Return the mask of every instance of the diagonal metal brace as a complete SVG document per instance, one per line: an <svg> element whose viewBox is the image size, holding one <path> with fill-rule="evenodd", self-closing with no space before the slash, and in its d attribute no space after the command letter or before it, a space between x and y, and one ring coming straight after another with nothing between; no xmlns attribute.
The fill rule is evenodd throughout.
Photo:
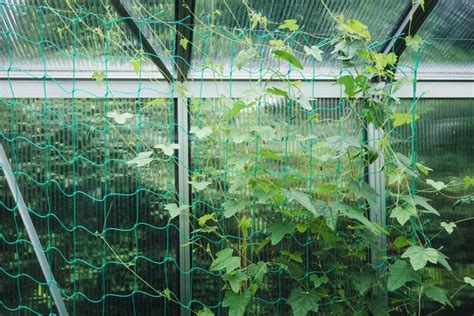
<svg viewBox="0 0 474 316"><path fill-rule="evenodd" d="M44 276L49 288L59 314L59 315L64 316L68 315L66 308L57 283L55 280L36 231L31 219L27 208L20 191L2 144L0 142L0 163L6 178L9 187L18 208L18 210L30 240Z"/></svg>

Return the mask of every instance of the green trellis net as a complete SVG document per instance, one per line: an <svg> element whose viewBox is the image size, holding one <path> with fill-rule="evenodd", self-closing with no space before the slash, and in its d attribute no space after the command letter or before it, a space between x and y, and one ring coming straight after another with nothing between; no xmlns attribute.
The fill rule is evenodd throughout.
<svg viewBox="0 0 474 316"><path fill-rule="evenodd" d="M164 314L177 315L183 306L195 312L207 306L217 315L227 314L222 293L223 282L218 272L209 270L212 260L205 250L210 248L213 254L226 247L226 240L250 246L245 259L248 265L268 260L278 261L282 265L267 267L266 284L252 300L248 311L253 314L290 314L288 299L293 284L308 284L325 276L332 281L325 286L325 298L319 303L321 310L330 313L341 296L355 294L339 292L337 284L355 282L359 276L341 274L340 265L352 265L362 275L374 274L367 259L367 246L360 248L360 260L344 260L336 237L349 235L350 227L338 226L335 235L321 229L326 249L302 227L295 227L302 232L272 247L272 224L284 220L271 206L275 200L288 209L291 201L274 195L272 184L277 182L285 190L301 189L316 194L327 201L336 199L350 178L363 179L367 174L365 157L337 156L349 147L366 145L363 126L351 112L355 110L342 98L319 98L317 78L324 75L315 60L305 62L305 73L289 68L288 72L313 85L307 109L283 96L260 97L253 91L243 99L202 97L199 92L190 93L182 83L172 83L169 91L156 98L148 98L141 84L150 81L158 73L142 48L142 39L133 40L123 18L119 19L108 1L67 1L66 7L45 2L38 5L15 4L0 1L2 53L2 70L8 74L15 72L37 79L44 92L43 98L0 97L0 140L5 148L57 282L70 314ZM5 181L0 177L0 314L47 314L56 312L45 281ZM214 83L203 79L208 72L231 80L248 76L258 76L256 91L262 88L276 62L269 57L268 37L244 28L237 30L219 29L220 39L209 48L206 44L214 31L211 18L195 28L194 41L202 41L203 68L192 70L200 74L201 90ZM179 268L179 218L170 219L169 206L178 202L177 182L179 161L171 144L177 144L176 98L188 98L190 122L190 164L183 167L190 171L192 184L191 221L192 262L190 272ZM134 18L147 35L161 33L160 58L172 69L174 64L174 31L179 22L161 19L162 11L173 10L173 1L163 1L145 9L136 4L134 8L147 18ZM74 80L93 79L106 95L96 95L94 91L61 88L68 97L50 99L46 83L61 67L53 62L58 59ZM139 86L135 94L126 96L112 89L109 78L122 71L134 73ZM241 70L239 53L250 35L254 37L255 48L262 52ZM330 41L329 37L316 38L297 32L287 41L296 48ZM204 59L209 50L223 49L232 58L227 69ZM200 221L207 214L225 214L216 221L225 235L212 235ZM184 273L191 276L191 302L180 301L180 279ZM39 66L36 73L16 59L16 51L31 52L31 62ZM413 128L398 140L414 159ZM416 111L416 102L402 101L406 111ZM226 216L233 200L239 216ZM23 32L10 27L12 19L19 19ZM238 115L234 112L236 102L241 102ZM34 38L24 31L36 29ZM248 231L242 229L243 223L249 223ZM85 73L84 67L95 69Z"/></svg>

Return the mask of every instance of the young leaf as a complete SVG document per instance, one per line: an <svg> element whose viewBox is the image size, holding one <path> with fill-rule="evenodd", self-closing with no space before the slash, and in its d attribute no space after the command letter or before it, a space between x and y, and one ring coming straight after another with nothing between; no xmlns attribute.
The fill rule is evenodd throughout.
<svg viewBox="0 0 474 316"><path fill-rule="evenodd" d="M168 145L162 144L155 145L154 148L159 149L167 156L173 156L174 152L174 150L176 150L180 148L179 144L177 144L173 143Z"/></svg>
<svg viewBox="0 0 474 316"><path fill-rule="evenodd" d="M269 87L271 88L267 88L266 91L267 93L278 96L282 96L286 98L288 98L289 97L287 92L276 87Z"/></svg>
<svg viewBox="0 0 474 316"><path fill-rule="evenodd" d="M354 35L359 36L368 40L370 40L371 36L370 32L368 31L368 27L364 24L359 21L360 20L351 19L341 24L340 23L340 27L348 33Z"/></svg>
<svg viewBox="0 0 474 316"><path fill-rule="evenodd" d="M226 290L224 299L222 302L222 307L229 307L229 311L228 316L243 316L246 308L252 298L253 294L251 289L246 289L241 295L236 293L231 290Z"/></svg>
<svg viewBox="0 0 474 316"><path fill-rule="evenodd" d="M417 168L426 176L428 176L429 172L434 170L420 163L416 163Z"/></svg>
<svg viewBox="0 0 474 316"><path fill-rule="evenodd" d="M449 222L449 223L442 221L444 222L441 222L440 226L444 228L448 234L451 234L454 230L455 227L457 227L455 223L453 222Z"/></svg>
<svg viewBox="0 0 474 316"><path fill-rule="evenodd" d="M150 157L153 153L152 151L148 151L146 152L142 152L138 154L135 158L131 160L126 162L127 165L135 165L138 167L143 167L147 165L153 161L155 159Z"/></svg>
<svg viewBox="0 0 474 316"><path fill-rule="evenodd" d="M448 305L452 308L454 309L454 308L446 294L445 290L438 287L432 286L428 286L424 291L424 295L425 293L426 297L438 302L442 304L443 305Z"/></svg>
<svg viewBox="0 0 474 316"><path fill-rule="evenodd" d="M402 254L401 258L409 258L410 262L412 266L415 271L419 270L425 267L428 261L435 264L438 262L438 253L436 249L430 248L425 248L418 246L411 246Z"/></svg>
<svg viewBox="0 0 474 316"><path fill-rule="evenodd" d="M202 227L206 225L207 221L211 220L215 220L214 215L216 214L212 213L210 214L205 214L198 219L198 223L200 227Z"/></svg>
<svg viewBox="0 0 474 316"><path fill-rule="evenodd" d="M405 285L408 282L412 281L421 282L421 276L410 268L406 262L398 259L395 263L390 266L389 270L389 274L388 278L387 287L389 291L394 291Z"/></svg>
<svg viewBox="0 0 474 316"><path fill-rule="evenodd" d="M277 223L279 222L272 224L268 229L268 231L271 235L271 244L274 245L278 244L283 238L286 234L291 234L295 231L296 225L297 224L289 223Z"/></svg>
<svg viewBox="0 0 474 316"><path fill-rule="evenodd" d="M200 128L197 126L192 126L190 130L190 133L195 135L199 140L202 140L206 138L210 135L212 134L212 132L211 128L207 127Z"/></svg>
<svg viewBox="0 0 474 316"><path fill-rule="evenodd" d="M393 121L393 126L396 127L401 126L406 124L410 124L412 121L413 115L410 113L393 113L391 116L391 117ZM414 120L415 120L419 119L419 115L415 115Z"/></svg>
<svg viewBox="0 0 474 316"><path fill-rule="evenodd" d="M435 181L431 179L427 179L426 182L426 183L434 188L438 191L440 191L446 188L447 186L443 182L439 181Z"/></svg>
<svg viewBox="0 0 474 316"><path fill-rule="evenodd" d="M185 213L190 207L189 205L184 204L179 206L175 203L172 203L165 205L165 210L168 210L170 214L170 219L172 219L176 217Z"/></svg>
<svg viewBox="0 0 474 316"><path fill-rule="evenodd" d="M240 268L240 257L234 256L232 256L234 250L231 248L226 248L216 253L216 259L212 262L210 267L210 271L218 271L223 270L225 269L227 273L231 272L239 268Z"/></svg>
<svg viewBox="0 0 474 316"><path fill-rule="evenodd" d="M474 279L470 277L464 277L464 282L472 286L473 288L474 286Z"/></svg>
<svg viewBox="0 0 474 316"><path fill-rule="evenodd" d="M131 64L133 69L135 73L136 74L138 75L140 71L141 67L141 59L135 59L131 61L130 60L130 65Z"/></svg>
<svg viewBox="0 0 474 316"><path fill-rule="evenodd" d="M107 113L107 117L110 118L114 119L114 120L116 123L121 125L126 123L127 120L133 118L134 116L133 114L129 113L123 113L121 114L117 112L114 111L112 112Z"/></svg>
<svg viewBox="0 0 474 316"><path fill-rule="evenodd" d="M289 20L285 20L284 23L278 26L278 29L287 29L290 31L296 31L300 28L299 27L297 23L297 20L293 19L287 19Z"/></svg>
<svg viewBox="0 0 474 316"><path fill-rule="evenodd" d="M304 50L307 56L312 56L317 60L320 62L322 62L322 56L323 52L318 46L314 46L308 47L309 46L304 46Z"/></svg>
<svg viewBox="0 0 474 316"><path fill-rule="evenodd" d="M305 316L311 311L317 313L319 309L319 304L320 298L317 293L315 289L312 289L308 292L303 291L300 287L292 289L290 296L288 300L288 304L290 305L294 315L297 316Z"/></svg>
<svg viewBox="0 0 474 316"><path fill-rule="evenodd" d="M474 178L472 178L469 176L465 176L463 180L464 185L464 189L467 190L472 186L474 186Z"/></svg>
<svg viewBox="0 0 474 316"><path fill-rule="evenodd" d="M222 204L224 205L222 205L224 209L223 214L225 218L229 218L233 216L237 213L245 209L246 205L244 202L240 201L227 200L227 201Z"/></svg>
<svg viewBox="0 0 474 316"><path fill-rule="evenodd" d="M416 52L419 51L420 48L422 43L422 38L420 35L417 35L413 36L408 36L405 38L406 46Z"/></svg>
<svg viewBox="0 0 474 316"><path fill-rule="evenodd" d="M181 38L180 41L180 46L183 47L184 50L186 50L189 42L189 40L185 38Z"/></svg>
<svg viewBox="0 0 474 316"><path fill-rule="evenodd" d="M273 52L276 57L277 58L282 59L287 61L297 68L303 70L304 67L303 66L299 60L291 53L283 50L275 50Z"/></svg>
<svg viewBox="0 0 474 316"><path fill-rule="evenodd" d="M94 73L93 71L92 77L96 82L99 87L105 79L106 78L105 71L95 71Z"/></svg>

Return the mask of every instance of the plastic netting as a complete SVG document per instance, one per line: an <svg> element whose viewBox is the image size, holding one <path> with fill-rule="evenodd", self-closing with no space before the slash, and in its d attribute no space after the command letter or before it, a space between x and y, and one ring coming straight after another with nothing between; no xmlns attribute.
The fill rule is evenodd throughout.
<svg viewBox="0 0 474 316"><path fill-rule="evenodd" d="M324 200L338 199L340 189L349 185L348 178L363 179L367 174L365 156L348 159L347 148L365 145L364 125L353 113L354 109L341 98L318 98L318 78L324 76L316 61L305 61L305 73L268 57L268 38L246 29L221 31L220 44L232 53L228 68L203 62L202 77L194 80L202 86L191 93L181 83L172 83L166 91L155 91L156 98L145 98L141 84L160 76L143 50L141 39L133 40L124 22L107 3L86 1L81 6L70 0L67 8L59 9L53 6L0 3L2 19L2 71L36 79L44 94L42 98L0 98L0 140L5 148L55 277L70 314L179 314L182 307L195 311L207 306L217 314L226 313L222 303L222 280L218 272L208 271L212 261L205 248L215 252L225 247L227 241L249 244L248 261L255 264L268 259L279 261L282 265L270 267L265 277L267 286L254 297L248 311L254 314L288 314L291 310L287 302L293 283L308 284L312 275L331 277L320 310L329 311L341 295L356 295L337 291L337 283L353 283L361 271L369 275L374 273L368 261L368 246L361 247L359 261L341 259L339 236L349 235L347 225L338 225L335 236L321 228L324 244L331 248L320 250L322 243L306 233L296 234L274 247L269 237L272 224L283 219L271 206L277 202L283 210L292 202L275 194L272 185L277 182L286 190L298 189L316 194ZM2 179L0 218L0 314L48 314L56 311L10 192ZM203 98L205 87L214 83L203 78L210 70L218 78L257 76L256 90L266 88L262 79L270 77L275 66L288 76L293 75L312 85L307 108L286 98L248 95L240 99L243 103L254 102L253 106L243 106L238 116L229 118L237 98ZM199 241L193 244L191 271L183 271L179 265L179 236L181 229L177 218L171 219L165 205L178 203L177 180L180 165L190 172L192 185L190 242ZM169 34L158 51L167 65L174 67L174 31L180 22L160 19L160 12L169 8L169 1L143 12L148 18L135 18L137 24L152 34L161 33ZM176 98L188 98L191 133L186 130L190 143L190 165L183 165L170 145L177 142ZM198 221L203 214L225 214L223 201L244 203L237 217L219 216L224 235L217 236L205 231ZM134 94L125 97L113 88L109 78L122 71L132 73L139 86ZM73 82L70 90L57 84L68 98L50 98L48 88L54 71L70 72ZM253 37L260 54L238 72L235 64L247 36ZM328 41L329 37L315 37L296 32L288 41L295 47ZM86 77L106 91L103 95L77 89L74 83ZM191 275L191 301L186 303L180 300L180 277ZM12 19L19 19L25 30L35 30L35 37L9 27ZM210 25L193 36L206 43L213 29ZM350 265L357 268L350 277L339 270L339 265ZM31 59L27 65L15 58L18 51L24 51ZM242 219L251 219L248 235L241 230ZM405 109L416 110L411 100L407 100ZM207 55L205 43L197 54ZM403 139L412 151L410 137ZM232 80L228 88L232 97Z"/></svg>

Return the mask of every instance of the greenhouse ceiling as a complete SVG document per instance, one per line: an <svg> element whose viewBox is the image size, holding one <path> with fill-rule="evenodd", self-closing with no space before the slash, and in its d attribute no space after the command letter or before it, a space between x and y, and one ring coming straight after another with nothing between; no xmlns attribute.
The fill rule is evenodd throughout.
<svg viewBox="0 0 474 316"><path fill-rule="evenodd" d="M109 79L138 79L129 61L137 55L137 47L142 47L145 58L141 69L140 78L156 79L201 80L253 79L272 76L266 70L277 67L286 72L286 65L280 65L272 58L268 43L271 39L247 28L250 22L244 2L231 0L165 0L161 1L101 0L1 0L0 5L0 78L23 78L88 79L94 71L106 69ZM399 1L383 0L341 0L326 2L332 12L358 19L367 24L374 35L374 45L379 45L381 50L399 50L401 70L414 59L401 45L403 32L417 33L427 42L419 58L418 80L472 80L474 75L472 17L468 14L474 10L474 3L469 0L452 1L448 0L424 1L424 8L410 0ZM296 18L301 27L294 35L295 51L302 51L302 44L319 45L328 39L334 22L319 0L286 0L270 1L258 0L251 2L253 10L268 18L269 27L276 27L287 18ZM304 71L288 70L288 76L293 79L330 80L339 68L334 60L328 59L316 64L309 57L304 60ZM251 41L262 49L262 64L253 64L244 70L239 70L235 63L243 41L233 40L243 38ZM106 22L111 18L118 19L111 23ZM114 24L109 31L106 26ZM323 51L329 55L328 48Z"/></svg>

